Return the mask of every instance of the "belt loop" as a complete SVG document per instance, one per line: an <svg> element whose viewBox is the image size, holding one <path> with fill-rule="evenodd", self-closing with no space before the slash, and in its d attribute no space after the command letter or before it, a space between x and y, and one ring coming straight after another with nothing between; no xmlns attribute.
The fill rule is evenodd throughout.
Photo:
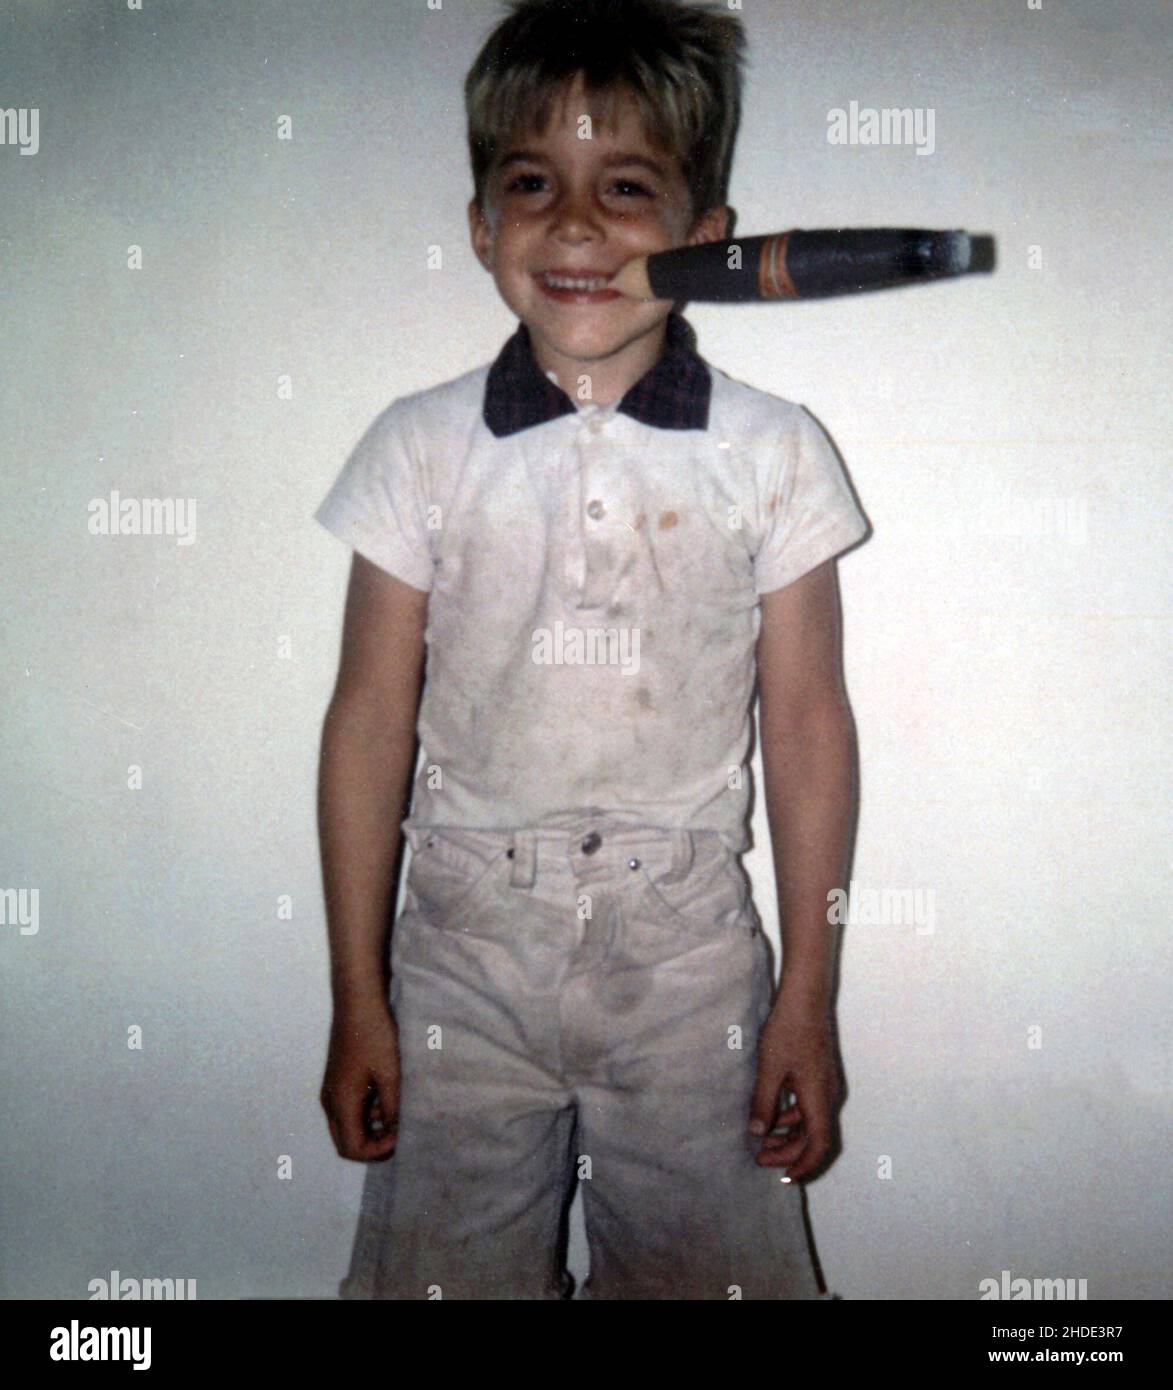
<svg viewBox="0 0 1173 1390"><path fill-rule="evenodd" d="M667 880L676 883L686 878L691 869L694 858L694 842L692 833L686 829L673 831L673 843L672 864Z"/></svg>
<svg viewBox="0 0 1173 1390"><path fill-rule="evenodd" d="M512 864L510 876L510 886L517 888L531 888L535 882L536 872L536 835L531 831L522 830L515 833L512 840Z"/></svg>

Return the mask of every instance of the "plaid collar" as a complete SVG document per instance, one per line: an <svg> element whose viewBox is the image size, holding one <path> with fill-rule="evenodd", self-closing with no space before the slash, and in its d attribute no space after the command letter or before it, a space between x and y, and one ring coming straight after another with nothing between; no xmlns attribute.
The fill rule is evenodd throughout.
<svg viewBox="0 0 1173 1390"><path fill-rule="evenodd" d="M648 425L663 429L707 429L712 382L708 367L696 351L694 331L675 310L668 316L664 352L648 372L626 392L616 409ZM534 359L528 330L522 322L488 371L482 416L495 437L502 437L577 411L575 406L563 390L543 374Z"/></svg>

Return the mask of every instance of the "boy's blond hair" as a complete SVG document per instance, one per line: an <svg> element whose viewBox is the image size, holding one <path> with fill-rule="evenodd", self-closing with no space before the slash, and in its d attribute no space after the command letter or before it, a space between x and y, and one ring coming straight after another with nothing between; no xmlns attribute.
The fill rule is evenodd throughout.
<svg viewBox="0 0 1173 1390"><path fill-rule="evenodd" d="M677 156L690 193L693 217L727 202L730 173L741 108L741 63L746 40L741 20L718 3L686 4L679 0L507 0L511 12L491 33L468 74L464 88L476 205L483 212L488 178L506 140L531 128L544 131L557 93L581 71L592 122L610 122L614 98L622 92L634 97L650 141Z"/></svg>

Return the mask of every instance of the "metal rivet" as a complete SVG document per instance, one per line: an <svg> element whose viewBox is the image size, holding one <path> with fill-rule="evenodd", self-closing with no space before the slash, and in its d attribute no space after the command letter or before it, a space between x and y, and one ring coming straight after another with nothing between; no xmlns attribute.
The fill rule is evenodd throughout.
<svg viewBox="0 0 1173 1390"><path fill-rule="evenodd" d="M629 868L634 871L639 869L641 862L639 858L633 857L629 862Z"/></svg>
<svg viewBox="0 0 1173 1390"><path fill-rule="evenodd" d="M606 508L600 499L594 499L588 505L586 509L589 516L595 520L600 520L606 514Z"/></svg>
<svg viewBox="0 0 1173 1390"><path fill-rule="evenodd" d="M581 843L581 851L585 854L589 855L595 853L600 847L602 843L602 837L596 832L591 832Z"/></svg>

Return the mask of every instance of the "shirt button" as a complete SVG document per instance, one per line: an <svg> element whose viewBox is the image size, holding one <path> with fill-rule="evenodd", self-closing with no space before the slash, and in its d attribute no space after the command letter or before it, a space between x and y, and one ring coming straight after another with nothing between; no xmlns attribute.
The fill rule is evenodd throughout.
<svg viewBox="0 0 1173 1390"><path fill-rule="evenodd" d="M594 499L588 505L586 509L588 515L596 521L602 519L606 512L606 508L602 501L598 499Z"/></svg>
<svg viewBox="0 0 1173 1390"><path fill-rule="evenodd" d="M591 832L585 837L580 846L581 851L585 854L590 855L596 852L600 847L602 843L602 837L596 832Z"/></svg>

